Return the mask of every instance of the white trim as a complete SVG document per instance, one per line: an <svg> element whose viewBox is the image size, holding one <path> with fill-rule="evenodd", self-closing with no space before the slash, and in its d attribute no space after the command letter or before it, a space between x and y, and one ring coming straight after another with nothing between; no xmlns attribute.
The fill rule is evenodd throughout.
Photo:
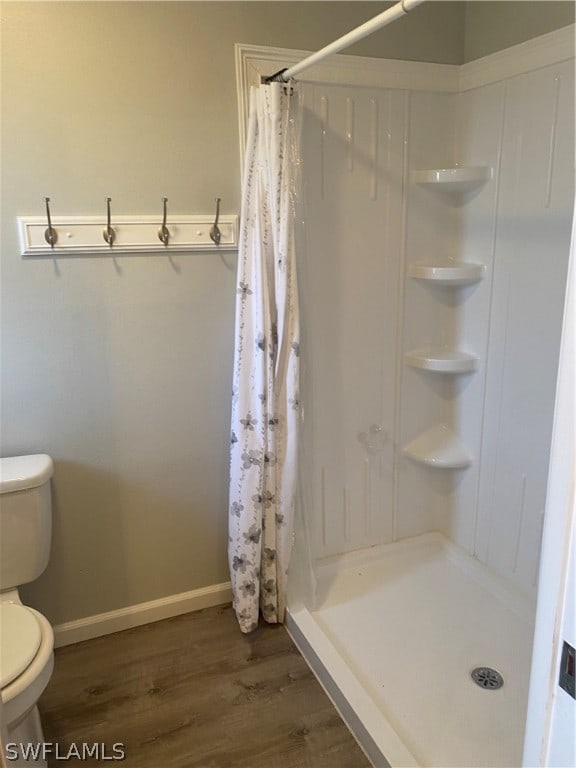
<svg viewBox="0 0 576 768"><path fill-rule="evenodd" d="M130 606L124 608L90 616L77 620L54 626L55 647L60 647L124 630L209 607L231 602L232 594L230 581Z"/></svg>
<svg viewBox="0 0 576 768"><path fill-rule="evenodd" d="M460 66L336 54L319 64L313 66L301 81L306 83L411 90L458 92L459 86ZM250 86L260 84L262 76L268 76L283 68L299 62L308 55L311 51L260 46L237 43L235 47L236 75L239 125L240 155L243 162L248 116Z"/></svg>
<svg viewBox="0 0 576 768"><path fill-rule="evenodd" d="M575 43L576 25L573 24L462 65L460 69L459 90L461 92L482 86L571 59L575 54Z"/></svg>
<svg viewBox="0 0 576 768"><path fill-rule="evenodd" d="M457 92L459 87L459 65L439 64L424 62L335 54L329 60L313 66L301 82L316 84L333 84L350 86L354 85L413 90L427 90ZM311 52L308 51L241 44L235 44L236 62L246 74L242 76L242 80L249 80L251 85L258 83L261 76L267 76L282 68L300 60Z"/></svg>

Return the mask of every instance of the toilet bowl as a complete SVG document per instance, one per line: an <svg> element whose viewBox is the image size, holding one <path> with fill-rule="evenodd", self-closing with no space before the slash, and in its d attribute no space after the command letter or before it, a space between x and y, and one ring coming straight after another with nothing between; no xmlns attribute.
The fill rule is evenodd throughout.
<svg viewBox="0 0 576 768"><path fill-rule="evenodd" d="M0 459L0 524L2 531L0 546L0 681L3 709L3 718L6 729L6 754L12 757L17 750L19 758L10 760L9 765L47 766L41 756L35 760L25 759L26 745L38 745L44 741L37 703L51 676L54 662L53 646L54 642L53 630L47 619L38 611L21 603L18 587L35 579L42 573L48 562L51 534L51 508L50 479L53 473L53 462L46 454Z"/></svg>

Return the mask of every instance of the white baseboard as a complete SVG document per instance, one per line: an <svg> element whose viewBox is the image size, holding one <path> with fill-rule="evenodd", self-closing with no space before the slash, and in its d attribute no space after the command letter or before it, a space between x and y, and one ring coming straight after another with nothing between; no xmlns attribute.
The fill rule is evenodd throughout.
<svg viewBox="0 0 576 768"><path fill-rule="evenodd" d="M231 602L232 594L230 581L146 602L64 623L54 627L55 647L61 647L105 635L201 609Z"/></svg>

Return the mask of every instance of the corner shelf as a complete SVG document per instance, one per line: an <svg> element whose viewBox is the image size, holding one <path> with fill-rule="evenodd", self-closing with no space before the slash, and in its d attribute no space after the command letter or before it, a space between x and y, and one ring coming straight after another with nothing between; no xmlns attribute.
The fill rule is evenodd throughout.
<svg viewBox="0 0 576 768"><path fill-rule="evenodd" d="M441 469L462 469L468 467L471 463L471 457L457 436L444 424L440 424L421 434L403 448L404 455L417 462L430 467Z"/></svg>
<svg viewBox="0 0 576 768"><path fill-rule="evenodd" d="M478 360L476 356L455 349L441 348L428 348L409 351L405 355L405 363L409 366L429 371L456 374L471 372L477 370Z"/></svg>
<svg viewBox="0 0 576 768"><path fill-rule="evenodd" d="M439 285L451 285L455 286L468 284L476 282L482 279L484 275L485 266L481 264L471 263L456 263L452 262L443 264L432 264L424 262L417 262L408 265L407 273L409 277L434 282Z"/></svg>
<svg viewBox="0 0 576 768"><path fill-rule="evenodd" d="M422 185L438 185L451 192L459 193L469 191L481 185L487 181L492 177L492 169L486 166L472 167L458 167L447 168L427 169L415 170L411 172L411 178L412 182Z"/></svg>

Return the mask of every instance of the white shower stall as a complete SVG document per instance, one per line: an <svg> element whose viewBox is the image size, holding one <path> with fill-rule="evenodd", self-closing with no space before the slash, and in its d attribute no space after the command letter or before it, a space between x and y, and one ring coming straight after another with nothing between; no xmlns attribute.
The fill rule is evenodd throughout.
<svg viewBox="0 0 576 768"><path fill-rule="evenodd" d="M573 28L567 28L460 67L456 66L336 56L313 69L298 86L302 103L302 217L299 276L302 323L302 426L299 505L290 577L288 629L376 766L521 766L539 564L573 202L574 136ZM302 52L236 46L241 134L244 126L248 85L302 57Z"/></svg>

